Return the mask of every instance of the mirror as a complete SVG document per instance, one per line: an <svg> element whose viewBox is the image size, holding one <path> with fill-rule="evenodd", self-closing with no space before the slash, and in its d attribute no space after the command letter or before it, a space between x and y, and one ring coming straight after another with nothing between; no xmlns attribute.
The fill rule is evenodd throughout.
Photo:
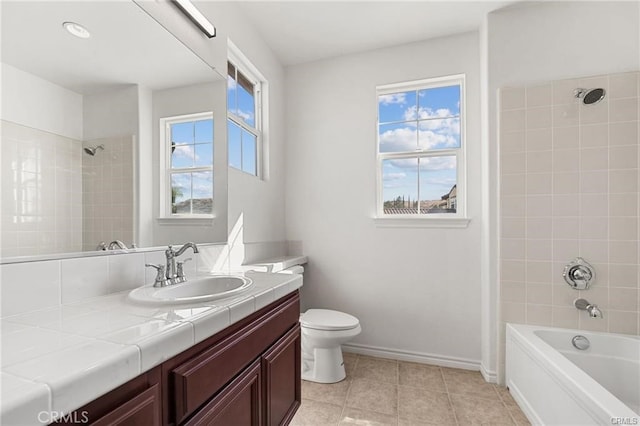
<svg viewBox="0 0 640 426"><path fill-rule="evenodd" d="M2 228L0 261L25 256L53 257L79 252L96 253L96 249L117 240L128 246L149 247L189 241L204 243L225 242L227 233L226 99L226 77L218 73L133 2L2 2L1 54L2 70L1 146ZM161 162L176 167L210 167L176 175L161 169ZM199 117L194 138L184 136L190 117ZM182 118L182 132L166 126L166 120ZM70 31L82 32L81 25L91 34L88 38L73 36ZM185 220L185 210L201 214ZM208 113L211 121L202 123L202 117Z"/></svg>

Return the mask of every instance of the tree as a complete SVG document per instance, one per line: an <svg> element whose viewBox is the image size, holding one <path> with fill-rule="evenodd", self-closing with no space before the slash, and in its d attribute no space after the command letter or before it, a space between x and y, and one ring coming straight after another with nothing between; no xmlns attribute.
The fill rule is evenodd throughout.
<svg viewBox="0 0 640 426"><path fill-rule="evenodd" d="M182 189L179 187L172 186L172 193L171 197L172 213L177 213L176 199L181 196L183 195Z"/></svg>

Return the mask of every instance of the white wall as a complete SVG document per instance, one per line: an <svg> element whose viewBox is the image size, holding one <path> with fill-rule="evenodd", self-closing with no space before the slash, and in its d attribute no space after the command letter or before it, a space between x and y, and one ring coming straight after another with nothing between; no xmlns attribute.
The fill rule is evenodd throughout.
<svg viewBox="0 0 640 426"><path fill-rule="evenodd" d="M83 141L89 141L93 139L115 137L129 135L136 135L138 131L138 88L136 84L95 94L89 94L84 96L83 114Z"/></svg>
<svg viewBox="0 0 640 426"><path fill-rule="evenodd" d="M479 39L476 32L410 44L310 63L287 68L287 235L289 240L300 241L302 250L309 258L302 301L305 307L329 308L347 311L360 319L364 331L353 342L361 348L386 348L398 355L412 353L435 362L460 360L468 367L479 368L480 350L480 235L481 213L480 181ZM376 85L434 77L465 73L467 78L467 109L468 211L471 222L467 229L377 228L371 218L375 211L376 147Z"/></svg>
<svg viewBox="0 0 640 426"><path fill-rule="evenodd" d="M2 84L2 99L1 118L8 121L73 139L82 140L83 124L83 96L34 75L20 70L3 62L1 66Z"/></svg>
<svg viewBox="0 0 640 426"><path fill-rule="evenodd" d="M283 68L272 52L242 13L238 6L230 2L197 2L201 11L214 22L218 30L217 39L224 40L228 37L262 74L268 82L268 128L264 142L266 156L264 160L265 174L261 180L229 167L229 194L228 221L229 233L242 220L242 235L240 239L246 243L241 258L236 258L234 263L241 262L249 262L257 257L282 254L283 246L281 242L285 240L285 122L290 123L289 118L285 118L284 103L284 91L285 81Z"/></svg>
<svg viewBox="0 0 640 426"><path fill-rule="evenodd" d="M497 94L499 88L535 82L636 70L640 67L640 21L639 4L635 2L556 2L511 8L489 14L486 28L488 52L488 104L483 106L488 109L488 136L489 158L485 166L489 171L490 191L488 200L491 206L490 225L490 265L484 265L490 272L487 284L496 296L499 278L497 273L498 251L497 239L499 234L497 218L498 212L498 139ZM497 298L484 307L486 312L498 312ZM494 349L501 357L505 349L502 342ZM496 341L503 341L502 335Z"/></svg>
<svg viewBox="0 0 640 426"><path fill-rule="evenodd" d="M160 175L160 144L159 123L162 118L213 111L214 125L214 220L208 224L188 225L183 224L171 225L154 221L152 245L156 246L191 241L199 243L225 241L227 237L226 219L227 215L227 186L226 159L227 155L226 142L226 81L218 78L215 82L154 91L152 97L153 110L152 127L153 142L152 150L153 166L152 170L153 182L153 217L158 218L160 209L160 197L158 192Z"/></svg>

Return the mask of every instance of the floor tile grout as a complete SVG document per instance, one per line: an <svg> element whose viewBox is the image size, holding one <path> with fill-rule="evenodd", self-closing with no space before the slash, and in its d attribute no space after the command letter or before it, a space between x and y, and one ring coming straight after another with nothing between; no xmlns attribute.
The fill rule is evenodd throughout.
<svg viewBox="0 0 640 426"><path fill-rule="evenodd" d="M401 376L400 371L401 361L366 356L366 358L378 361L389 361L394 362L395 383L375 379L381 377L391 379L390 373L388 364L383 370L387 372L380 376L374 375L375 378L367 377L367 373L361 377L357 377L357 371L360 366L360 362L363 356L355 353L351 361L353 363L349 371L350 373L345 380L349 382L342 400L342 406L339 407L334 404L321 400L324 398L304 398L320 403L332 405L336 408L340 408L340 416L335 425L339 425L345 418L346 413L351 409L374 415L384 416L391 419L395 417L395 422L398 426L401 421L400 398L400 387L403 386L409 388L418 389L437 394L446 394L447 398L449 413L453 418L455 425L459 426L462 420L458 418L458 414L454 406L452 396L464 397L476 400L476 403L481 403L477 400L496 401L500 401L502 409L506 411L506 418L500 410L498 412L501 419L510 421L514 425L518 425L515 415L517 414L513 406L508 405L496 384L490 384L495 398L486 397L484 393L487 388L479 388L484 391L479 392L482 396L474 394L456 393L451 392L449 381L456 376L451 376L448 381L443 367L424 364L424 366L437 368L439 372L439 377L444 387L444 391L439 388L435 389L425 386L419 386L403 384L400 383ZM350 396L352 396L353 387L356 380L393 386L395 393L396 411L395 416L379 411L375 408L364 408L356 406L351 407L348 403ZM467 370L452 369L453 372L467 372ZM464 406L460 408L465 412L469 410ZM469 383L475 386L474 378ZM366 368L372 369L370 365L366 367L363 371L367 372ZM458 382L455 389L460 390ZM470 376L475 372L469 371ZM419 363L408 363L413 364L421 365ZM390 391L391 387L386 388ZM411 383L417 383L411 380Z"/></svg>

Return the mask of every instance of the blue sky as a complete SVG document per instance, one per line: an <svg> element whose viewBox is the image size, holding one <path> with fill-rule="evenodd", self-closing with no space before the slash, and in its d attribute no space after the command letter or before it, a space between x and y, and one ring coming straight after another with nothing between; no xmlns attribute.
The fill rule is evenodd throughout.
<svg viewBox="0 0 640 426"><path fill-rule="evenodd" d="M229 166L236 168L252 174L256 174L256 137L236 124L229 120L228 133ZM227 91L227 95L228 111L240 118L248 125L252 127L256 127L255 116L255 101L252 93L249 93L232 78L228 78Z"/></svg>
<svg viewBox="0 0 640 426"><path fill-rule="evenodd" d="M379 133L379 151L383 153L398 152L414 152L418 150L433 150L457 148L461 146L460 133L460 85L450 86L402 92L378 96ZM420 189L420 200L437 200L447 193L456 182L456 156L446 156L442 156L395 160L384 160L383 165L383 200L392 200L399 196L416 200Z"/></svg>

